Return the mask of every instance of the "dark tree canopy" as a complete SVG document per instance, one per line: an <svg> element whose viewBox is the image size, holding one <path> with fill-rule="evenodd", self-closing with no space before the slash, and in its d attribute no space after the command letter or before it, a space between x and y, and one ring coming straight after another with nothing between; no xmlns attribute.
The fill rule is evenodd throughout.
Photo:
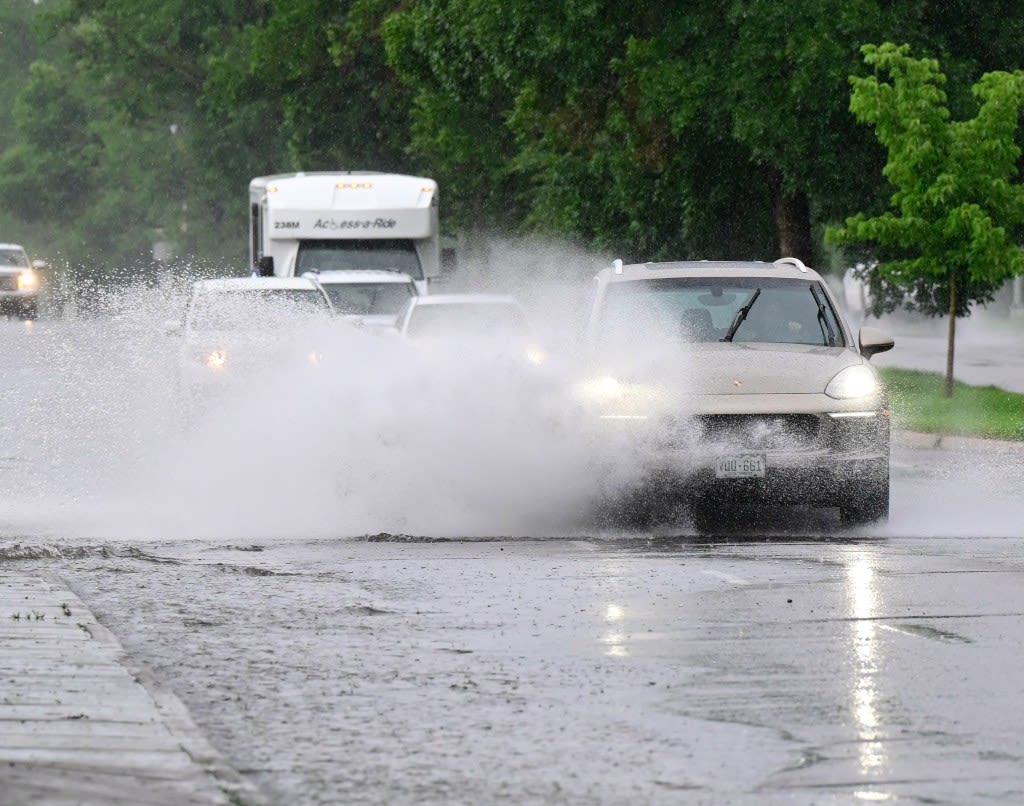
<svg viewBox="0 0 1024 806"><path fill-rule="evenodd" d="M886 206L885 150L848 109L848 75L865 73L858 49L868 42L907 41L918 53L941 55L950 79L949 106L957 117L972 104L970 87L985 71L1019 69L1023 23L1009 0L984 5L933 0L817 0L621 4L603 0L483 3L467 0L220 0L216 3L158 0L11 0L0 13L1 60L22 68L0 92L9 101L0 138L0 217L30 228L50 251L114 265L139 258L157 236L174 240L180 255L243 265L247 182L253 175L303 169L368 169L423 173L439 179L445 228L472 235L538 233L632 259L799 256L825 265L831 256L822 239L823 229L857 210L879 213ZM64 165L63 182L55 182L55 165Z"/></svg>

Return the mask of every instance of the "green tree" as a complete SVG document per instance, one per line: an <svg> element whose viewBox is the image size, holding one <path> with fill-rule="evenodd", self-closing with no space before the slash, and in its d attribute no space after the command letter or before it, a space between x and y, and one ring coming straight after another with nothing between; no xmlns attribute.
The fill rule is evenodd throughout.
<svg viewBox="0 0 1024 806"><path fill-rule="evenodd" d="M38 48L32 35L32 22L34 15L34 7L31 0L9 0L0 6L0 73L5 79L0 85L0 151L15 144L17 137L12 113L15 98L28 79L29 65L38 57Z"/></svg>
<svg viewBox="0 0 1024 806"><path fill-rule="evenodd" d="M29 84L40 79L31 75L32 64L37 60L60 55L59 47L40 42L34 34L35 25L43 6L33 0L7 0L0 4L0 74L5 78L0 87L0 156L11 148L20 151L14 161L22 164L14 170L19 176L12 181L18 185L27 175L27 164L33 161L33 155L22 148L24 136L19 129L19 109L18 98ZM42 218L35 224L26 222L22 214L23 202L32 202L31 196L40 190L36 182L29 181L18 191L0 189L0 231L7 233L1 237L23 243L33 256L49 256L52 252L53 229ZM9 162L0 168L0 187L14 165Z"/></svg>
<svg viewBox="0 0 1024 806"><path fill-rule="evenodd" d="M642 91L667 82L626 62L632 39L651 37L665 22L665 8L650 4L629 7L605 1L580 0L548 5L519 0L494 5L466 0L424 0L391 17L384 30L390 61L415 93L412 150L435 166L460 223L477 228L516 232L530 230L570 239L636 259L727 252L765 221L741 187L749 181L741 168L745 155L714 127L695 125L684 132L673 129L663 112ZM693 30L700 30L706 19L691 14ZM689 189L702 196L698 205Z"/></svg>
<svg viewBox="0 0 1024 806"><path fill-rule="evenodd" d="M82 210L88 199L89 178L102 150L101 142L89 129L89 106L87 101L58 69L46 62L36 62L31 66L29 80L14 103L13 118L20 139L0 157L0 194L8 207L25 219L42 218L54 210L63 210L69 218Z"/></svg>
<svg viewBox="0 0 1024 806"><path fill-rule="evenodd" d="M416 93L412 149L442 166L454 183L467 183L475 217L520 222L636 258L796 255L810 262L817 256L815 223L870 200L878 188L871 167L881 168L884 154L869 134L855 126L844 96L847 76L859 65L859 44L913 24L917 9L865 0L794 1L744 0L726 5L708 0L685 4L643 3L626 6L606 0L574 0L556 5L514 0L498 4L466 0L421 0L386 22L385 37L391 62ZM490 208L488 189L502 189Z"/></svg>
<svg viewBox="0 0 1024 806"><path fill-rule="evenodd" d="M970 315L971 305L991 301L994 290L1011 277L1024 272L1024 256L1017 238L1024 220L1024 188L1018 181L1021 150L1015 141L1024 100L1024 72L988 72L972 87L978 110L973 118L953 121L947 106L946 79L935 59L911 57L909 45L864 45L864 61L886 76L850 77L853 89L849 106L859 121L872 125L880 142L889 152L884 174L893 190L889 211L874 216L861 213L846 219L845 225L828 229L828 242L880 248L881 252L863 254L877 259L873 266L876 312L902 304L928 314L949 316L945 394L952 397L956 318Z"/></svg>
<svg viewBox="0 0 1024 806"><path fill-rule="evenodd" d="M74 251L105 254L107 264L137 263L160 232L175 243L183 262L195 257L201 264L223 267L225 260L244 271L248 181L252 176L280 171L334 168L405 170L415 161L405 153L409 127L409 94L386 64L379 28L398 0L221 0L215 3L195 3L190 0L60 0L42 13L47 35L66 44L62 56L49 62L67 97L83 102L85 114L52 131L69 136L66 147L22 129L15 154L26 184L35 166L58 165L85 135L94 145L75 208L56 208L45 198L27 215L60 223L64 241L78 241ZM61 111L54 95L50 117L59 124Z"/></svg>
<svg viewBox="0 0 1024 806"><path fill-rule="evenodd" d="M280 138L288 152L277 155L277 165L265 164L259 174L285 169L308 170L341 169L406 170L411 164L405 149L408 142L410 95L386 62L380 27L397 5L397 0L277 0L262 18L242 27L227 49L212 58L210 75L203 89L203 106L212 113L240 117L252 115L251 106L263 110L265 131Z"/></svg>

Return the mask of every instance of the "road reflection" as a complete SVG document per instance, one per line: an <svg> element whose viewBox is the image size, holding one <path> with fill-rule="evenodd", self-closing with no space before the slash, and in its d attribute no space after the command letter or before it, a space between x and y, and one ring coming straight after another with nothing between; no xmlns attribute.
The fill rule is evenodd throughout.
<svg viewBox="0 0 1024 806"><path fill-rule="evenodd" d="M863 775L877 776L887 765L888 759L879 720L879 693L876 683L879 677L880 646L876 621L880 604L874 569L867 558L857 557L847 566L846 583L853 634L854 665L850 707L858 733L858 751L860 770ZM860 799L873 799L878 793L857 794Z"/></svg>
<svg viewBox="0 0 1024 806"><path fill-rule="evenodd" d="M606 647L605 655L613 657L629 657L629 652L626 646L626 636L622 631L622 622L625 612L621 605L611 603L606 606L604 618L608 631L602 636L601 641Z"/></svg>

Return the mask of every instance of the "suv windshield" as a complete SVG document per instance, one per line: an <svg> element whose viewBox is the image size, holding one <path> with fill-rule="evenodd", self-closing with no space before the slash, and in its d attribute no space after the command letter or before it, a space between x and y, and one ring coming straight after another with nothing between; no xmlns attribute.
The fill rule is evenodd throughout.
<svg viewBox="0 0 1024 806"><path fill-rule="evenodd" d="M317 290L294 289L258 290L242 290L201 292L193 300L191 314L191 328L200 331L255 331L298 324L307 316L329 313L329 307L322 294Z"/></svg>
<svg viewBox="0 0 1024 806"><path fill-rule="evenodd" d="M500 303L454 303L444 304L418 305L413 311L407 327L407 335L413 338L432 337L451 338L470 337L492 339L507 339L528 338L528 325L524 315L518 306Z"/></svg>
<svg viewBox="0 0 1024 806"><path fill-rule="evenodd" d="M299 277L305 272L317 271L322 272L348 270L381 270L405 273L418 280L423 280L423 271L413 241L401 239L340 240L317 240L305 241L300 244L295 273Z"/></svg>
<svg viewBox="0 0 1024 806"><path fill-rule="evenodd" d="M819 282L799 279L763 277L687 277L643 280L610 284L598 329L599 339L605 344L629 344L641 339L654 343L719 341L726 337L739 317L731 340L738 343L768 342L834 346L845 346L843 332L836 313ZM745 317L741 309L748 306Z"/></svg>
<svg viewBox="0 0 1024 806"><path fill-rule="evenodd" d="M19 249L0 248L0 265L7 266L12 266L21 268L25 268L29 267L29 262L25 253Z"/></svg>
<svg viewBox="0 0 1024 806"><path fill-rule="evenodd" d="M414 291L410 283L332 283L324 282L322 286L329 297L337 312L341 314L376 315L397 315L410 297L414 295Z"/></svg>

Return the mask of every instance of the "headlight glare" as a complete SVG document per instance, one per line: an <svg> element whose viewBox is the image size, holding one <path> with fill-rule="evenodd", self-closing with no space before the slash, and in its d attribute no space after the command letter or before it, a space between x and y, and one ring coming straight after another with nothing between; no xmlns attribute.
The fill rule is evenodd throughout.
<svg viewBox="0 0 1024 806"><path fill-rule="evenodd" d="M547 357L544 348L538 345L529 345L525 351L525 355L528 362L534 365L539 366L545 363Z"/></svg>
<svg viewBox="0 0 1024 806"><path fill-rule="evenodd" d="M601 401L614 400L620 398L624 391L622 385L617 379L611 376L605 376L590 380L582 384L580 390L584 398L596 401Z"/></svg>
<svg viewBox="0 0 1024 806"><path fill-rule="evenodd" d="M879 386L877 376L870 367L863 365L855 365L846 368L837 373L827 385L825 389L825 394L832 398L842 400L868 397L878 392Z"/></svg>
<svg viewBox="0 0 1024 806"><path fill-rule="evenodd" d="M210 370L218 371L222 371L226 368L228 361L228 354L226 350L216 349L203 351L200 355L200 362Z"/></svg>
<svg viewBox="0 0 1024 806"><path fill-rule="evenodd" d="M33 271L27 270L20 273L17 280L17 287L19 291L29 291L37 289L39 284L39 280L38 275Z"/></svg>

